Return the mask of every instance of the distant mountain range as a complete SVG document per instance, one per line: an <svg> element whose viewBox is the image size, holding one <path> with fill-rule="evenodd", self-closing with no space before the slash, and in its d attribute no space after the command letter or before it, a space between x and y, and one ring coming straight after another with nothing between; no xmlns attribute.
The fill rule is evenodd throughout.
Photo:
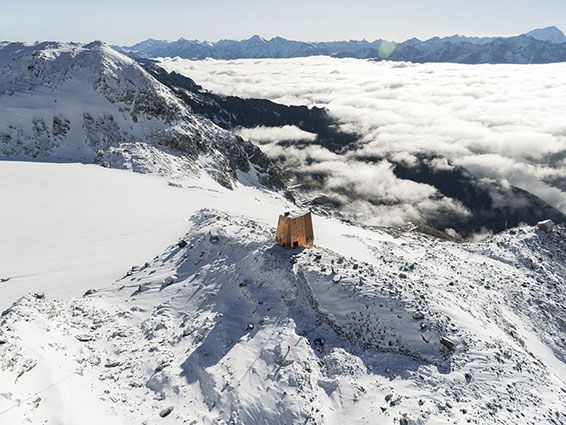
<svg viewBox="0 0 566 425"><path fill-rule="evenodd" d="M148 39L132 46L113 46L118 50L131 56L146 57L178 57L195 60L208 58L223 59L264 58L284 58L305 57L321 55L339 57L416 62L447 62L473 64L494 63L505 63L528 64L566 62L566 37L562 31L553 26L536 30L521 35L510 37L469 37L457 35L446 37L435 37L424 41L415 38L399 43L379 39L371 42L366 40L357 41L311 42L295 41L277 37L267 40L257 35L245 40L222 40L214 42L181 39L174 41Z"/></svg>

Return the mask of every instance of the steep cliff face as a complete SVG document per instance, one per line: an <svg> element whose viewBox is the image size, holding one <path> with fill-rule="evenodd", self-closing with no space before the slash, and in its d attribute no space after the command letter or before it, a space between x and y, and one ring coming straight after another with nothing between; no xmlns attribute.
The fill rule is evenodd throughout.
<svg viewBox="0 0 566 425"><path fill-rule="evenodd" d="M86 45L53 43L28 45L17 43L8 44L0 48L0 158L92 162L106 166L181 177L190 173L205 171L212 175L225 186L231 186L238 178L238 173L245 181L280 186L276 169L258 148L216 125L207 119L196 115L166 87L156 80L134 61L100 42L94 42Z"/></svg>

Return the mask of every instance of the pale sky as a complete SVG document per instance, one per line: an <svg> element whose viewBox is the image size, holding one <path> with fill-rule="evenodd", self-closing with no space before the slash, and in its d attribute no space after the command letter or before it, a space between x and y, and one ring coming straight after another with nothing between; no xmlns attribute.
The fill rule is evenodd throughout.
<svg viewBox="0 0 566 425"><path fill-rule="evenodd" d="M215 41L222 38L242 39L258 34L268 38L278 35L286 38L309 41L320 40L363 39L373 40L377 38L399 41L414 37L423 39L438 35L516 35L538 27L554 25L566 31L566 0L283 0L98 0L94 1L74 0L0 0L0 40L21 41L51 40L85 42L99 39L116 44L130 44L149 38L174 40L181 38Z"/></svg>

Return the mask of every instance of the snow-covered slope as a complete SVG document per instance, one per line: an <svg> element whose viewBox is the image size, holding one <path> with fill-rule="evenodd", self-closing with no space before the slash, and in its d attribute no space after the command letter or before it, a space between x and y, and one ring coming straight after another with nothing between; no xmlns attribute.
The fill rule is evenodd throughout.
<svg viewBox="0 0 566 425"><path fill-rule="evenodd" d="M24 297L5 312L0 320L0 411L7 423L42 423L46 421L89 424L104 418L105 423L138 424L143 423L324 424L347 423L419 424L470 423L492 424L564 423L566 355L563 325L566 265L565 228L548 235L529 227L513 230L478 244L451 244L410 232L391 233L380 230L365 230L316 217L314 229L323 235L322 246L302 251L285 250L273 245L274 228L250 217L203 208L191 217L191 230L157 257L125 270L124 278L102 289L90 291L81 299L55 300L36 293ZM243 212L254 208L242 205Z"/></svg>
<svg viewBox="0 0 566 425"><path fill-rule="evenodd" d="M193 115L189 108L133 61L100 42L94 42L86 45L53 43L28 45L17 43L8 44L0 48L0 158L90 162L106 166L177 176L205 170L226 186L230 186L238 173L247 174L246 179L253 181L259 179L269 184L277 183L277 179L268 160L259 149L204 119Z"/></svg>

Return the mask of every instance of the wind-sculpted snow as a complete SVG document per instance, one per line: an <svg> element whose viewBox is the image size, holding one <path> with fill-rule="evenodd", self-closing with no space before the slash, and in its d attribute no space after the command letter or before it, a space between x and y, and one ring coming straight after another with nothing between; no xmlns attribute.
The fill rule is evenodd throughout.
<svg viewBox="0 0 566 425"><path fill-rule="evenodd" d="M378 231L350 234L375 253L369 262L341 256L327 249L285 250L272 244L273 229L243 217L237 217L206 209L191 218L193 228L183 239L149 262L131 268L121 280L103 290L90 291L80 300L52 301L39 294L23 297L1 316L0 379L8 383L0 396L0 411L16 404L8 413L14 421L67 417L72 423L77 408L65 405L53 414L53 394L47 393L18 402L13 395L20 387L40 378L54 366L43 359L58 359L59 375L70 370L77 398L82 404L101 406L109 423L217 423L250 424L404 423L559 424L565 422L563 325L566 263L565 228L546 235L527 226L477 244L452 244L409 232L393 235ZM64 385L54 392L63 400L69 387Z"/></svg>
<svg viewBox="0 0 566 425"><path fill-rule="evenodd" d="M181 177L204 169L226 186L231 186L239 172L248 174L248 181L259 180L268 184L278 184L277 176L259 149L202 118L198 118L164 86L151 77L135 62L99 41L84 45L76 44L44 43L29 45L18 43L7 44L0 49L0 158L45 160L59 162L93 162L106 166Z"/></svg>
<svg viewBox="0 0 566 425"><path fill-rule="evenodd" d="M285 140L262 145L262 149L274 158L284 155L293 164L293 168L306 174L327 176L330 183L323 189L336 192L339 200L341 192L355 193L356 202L348 201L354 211L368 210L367 221L396 217L411 219L441 215L448 211L465 219L467 210L449 197L441 196L431 185L410 183L395 177L391 171L396 163L416 168L422 161L422 156L431 159L430 167L441 171L460 165L479 178L513 185L531 192L561 211L566 213L566 130L556 114L566 108L563 78L565 67L559 64L530 67L513 65L482 66L380 62L317 57L298 59L222 60L189 61L180 59L163 59L161 64L165 69L183 74L216 93L252 98L265 98L285 104L324 106L341 124L341 129L360 135L359 143L345 147L343 152L332 151L326 147L302 141L292 144ZM493 208L497 207L501 192L492 190ZM368 197L382 199L386 205L364 202Z"/></svg>

